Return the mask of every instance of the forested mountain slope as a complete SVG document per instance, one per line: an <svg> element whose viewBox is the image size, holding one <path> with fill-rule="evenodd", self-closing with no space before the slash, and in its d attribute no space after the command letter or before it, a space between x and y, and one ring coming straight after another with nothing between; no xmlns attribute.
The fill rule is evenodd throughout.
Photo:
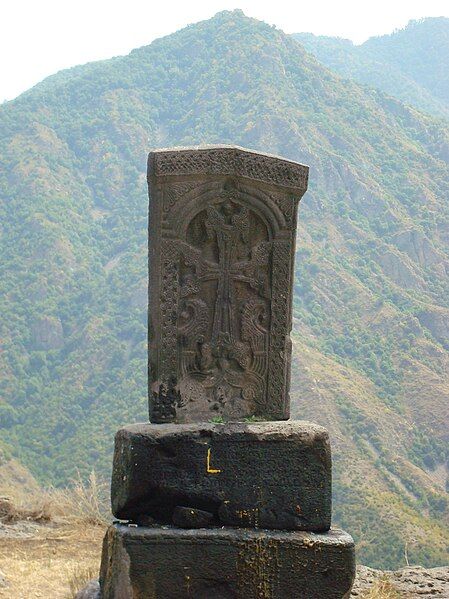
<svg viewBox="0 0 449 599"><path fill-rule="evenodd" d="M340 78L324 67L293 38L236 10L223 13L120 57L60 72L0 108L0 191L1 437L8 448L41 482L64 483L79 469L85 475L91 468L109 474L114 431L122 424L146 418L146 278L147 208L145 173L146 154L149 148L206 143L230 143L265 151L310 164L310 187L300 206L294 310L293 416L315 420L331 429L334 453L335 522L355 534L361 563L388 568L402 565L405 542L411 562L434 566L445 560L448 513L447 468L449 365L448 249L449 127L378 92Z"/></svg>
<svg viewBox="0 0 449 599"><path fill-rule="evenodd" d="M324 64L333 69L343 76L379 89L411 105L440 117L449 118L449 18L439 17L412 21L404 29L395 31L391 34L371 38L362 44L357 46L347 39L319 36L308 33L301 33L293 35L301 44Z"/></svg>

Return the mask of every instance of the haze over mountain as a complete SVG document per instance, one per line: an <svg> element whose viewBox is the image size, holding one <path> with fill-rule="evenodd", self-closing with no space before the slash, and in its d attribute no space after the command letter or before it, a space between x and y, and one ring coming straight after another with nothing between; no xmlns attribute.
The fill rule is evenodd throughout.
<svg viewBox="0 0 449 599"><path fill-rule="evenodd" d="M206 143L230 143L278 154L310 165L310 187L300 206L294 304L293 415L328 426L333 440L335 471L335 521L356 536L360 562L377 567L401 566L406 542L410 562L433 566L446 560L448 518L447 467L449 371L449 203L449 126L378 91L344 79L323 66L291 36L235 11L222 13L121 57L73 68L50 77L15 100L0 106L0 292L0 394L1 438L5 447L43 483L66 483L77 470L109 472L114 431L122 424L146 419L146 247L147 241L146 154L149 148Z"/></svg>
<svg viewBox="0 0 449 599"><path fill-rule="evenodd" d="M335 37L317 36L310 33L300 33L293 35L308 51L315 55L322 63L344 76L380 89L404 102L435 115L449 118L449 19L444 17L434 17L409 22L408 26L391 34L371 38L360 45L355 45L349 40Z"/></svg>

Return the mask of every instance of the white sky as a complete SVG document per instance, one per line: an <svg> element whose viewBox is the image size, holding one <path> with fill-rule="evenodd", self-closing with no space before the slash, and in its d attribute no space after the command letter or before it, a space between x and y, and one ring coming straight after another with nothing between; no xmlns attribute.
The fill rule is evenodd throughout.
<svg viewBox="0 0 449 599"><path fill-rule="evenodd" d="M132 49L148 44L154 39L171 33L191 23L209 18L219 11L240 8L249 16L263 20L289 33L308 31L312 33L344 37L359 43L374 35L389 33L396 28L402 28L409 20L429 16L449 16L449 0L266 0L160 0L156 2L149 0L31 0L2 0L0 10L0 101L13 98L47 76L61 69L91 61L128 53Z"/></svg>

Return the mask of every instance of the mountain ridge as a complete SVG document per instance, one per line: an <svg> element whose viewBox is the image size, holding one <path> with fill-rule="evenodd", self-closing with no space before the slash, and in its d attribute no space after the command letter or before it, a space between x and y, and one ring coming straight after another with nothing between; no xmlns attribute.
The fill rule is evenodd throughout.
<svg viewBox="0 0 449 599"><path fill-rule="evenodd" d="M405 28L396 30L391 34L372 37L357 46L347 39L327 36L318 36L308 33L292 34L309 51L325 65L342 75L363 84L378 88L408 104L442 118L449 119L449 78L446 73L449 68L449 17L430 17L419 20L411 20Z"/></svg>
<svg viewBox="0 0 449 599"><path fill-rule="evenodd" d="M441 564L448 546L443 532L448 518L447 457L448 338L443 319L448 309L447 276L449 272L448 206L449 126L376 90L347 81L325 68L294 39L239 12L223 12L121 57L76 68L76 72L54 76L0 108L0 144L1 288L0 421L4 443L41 482L65 484L79 468L85 476L92 467L108 475L114 430L128 422L146 419L146 258L147 208L145 174L146 149L176 145L230 143L276 154L310 165L310 188L300 205L295 280L293 344L292 416L312 420L329 427L334 445L336 522L355 534L361 561L379 568L400 566L406 539L420 539L410 550L416 563Z"/></svg>

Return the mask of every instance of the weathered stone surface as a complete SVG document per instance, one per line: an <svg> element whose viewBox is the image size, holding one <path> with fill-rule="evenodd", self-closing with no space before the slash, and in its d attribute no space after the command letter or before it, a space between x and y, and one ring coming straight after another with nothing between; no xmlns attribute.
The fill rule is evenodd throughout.
<svg viewBox="0 0 449 599"><path fill-rule="evenodd" d="M151 526L157 524L156 520L150 516L144 514L140 514L140 515L133 519L132 522L140 526Z"/></svg>
<svg viewBox="0 0 449 599"><path fill-rule="evenodd" d="M174 509L172 521L175 526L182 528L203 528L209 525L214 520L214 515L210 512L193 508L178 506Z"/></svg>
<svg viewBox="0 0 449 599"><path fill-rule="evenodd" d="M131 528L121 525L110 526L105 538L100 578L103 599L151 599L158 597L169 599L339 599L348 598L355 571L354 546L351 537L341 531L334 530L324 534L299 532L265 531L219 528L195 530L185 530L171 527L145 528Z"/></svg>
<svg viewBox="0 0 449 599"><path fill-rule="evenodd" d="M143 424L132 425L120 430L116 437L112 484L112 509L117 518L137 521L141 515L148 515L170 524L175 506L183 506L206 510L214 514L217 523L235 526L296 530L310 530L321 531L329 529L331 517L331 460L328 433L324 428L306 422L293 421L286 422L161 425Z"/></svg>
<svg viewBox="0 0 449 599"><path fill-rule="evenodd" d="M226 420L236 420L252 416L270 420L287 419L289 415L290 341L293 267L295 243L297 204L307 188L308 167L287 160L234 147L221 146L159 150L149 154L148 177L150 197L149 271L150 325L149 329L150 419L156 423L203 421L219 416Z"/></svg>

